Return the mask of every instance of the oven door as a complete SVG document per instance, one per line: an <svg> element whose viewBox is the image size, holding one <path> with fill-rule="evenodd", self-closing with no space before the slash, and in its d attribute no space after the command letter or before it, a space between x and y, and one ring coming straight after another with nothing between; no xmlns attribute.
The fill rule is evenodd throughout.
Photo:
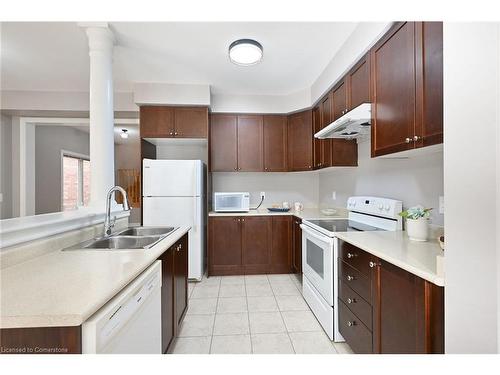
<svg viewBox="0 0 500 375"><path fill-rule="evenodd" d="M313 229L305 224L301 224L302 234L302 266L304 275L330 305L333 306L334 292L333 290L334 286L333 274L334 260L334 238L331 238Z"/></svg>

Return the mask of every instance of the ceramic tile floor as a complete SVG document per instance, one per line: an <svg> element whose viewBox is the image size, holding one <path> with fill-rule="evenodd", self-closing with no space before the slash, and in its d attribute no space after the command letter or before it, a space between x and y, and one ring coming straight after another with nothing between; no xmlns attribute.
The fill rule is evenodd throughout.
<svg viewBox="0 0 500 375"><path fill-rule="evenodd" d="M189 308L181 327L179 336L174 342L170 350L174 354L337 354L353 353L347 344L332 343L324 332L302 296L300 275L285 274L283 275L256 275L242 276L204 277L201 282L189 283Z"/></svg>

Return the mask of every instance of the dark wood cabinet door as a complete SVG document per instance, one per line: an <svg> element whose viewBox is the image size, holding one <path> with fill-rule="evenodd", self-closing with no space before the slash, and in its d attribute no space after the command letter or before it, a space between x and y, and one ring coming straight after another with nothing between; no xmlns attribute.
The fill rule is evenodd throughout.
<svg viewBox="0 0 500 375"><path fill-rule="evenodd" d="M321 114L322 128L326 127L331 123L333 119L332 114L332 99L333 93L328 93L321 103ZM331 139L324 139L320 141L321 143L321 167L323 168L331 166L332 161L331 146Z"/></svg>
<svg viewBox="0 0 500 375"><path fill-rule="evenodd" d="M173 246L166 251L165 251L159 259L162 261L162 276L161 299L161 319L162 341L162 352L166 353L171 343L175 333L174 332L175 321L174 314L174 258L175 246Z"/></svg>
<svg viewBox="0 0 500 375"><path fill-rule="evenodd" d="M421 353L442 353L444 349L444 312L443 289L385 261L380 261L377 270L374 304L374 309L378 315L374 316L374 340L378 352L383 354L402 353L416 354Z"/></svg>
<svg viewBox="0 0 500 375"><path fill-rule="evenodd" d="M313 164L313 138L314 136L312 122L312 110L307 110L290 115L288 119L288 163L290 171L299 171L312 170Z"/></svg>
<svg viewBox="0 0 500 375"><path fill-rule="evenodd" d="M204 107L180 107L175 109L174 117L175 119L174 133L175 137L184 138L208 138L208 108Z"/></svg>
<svg viewBox="0 0 500 375"><path fill-rule="evenodd" d="M361 104L371 102L370 87L370 63L369 54L367 54L350 70L346 76L347 92L347 106L349 110L353 109Z"/></svg>
<svg viewBox="0 0 500 375"><path fill-rule="evenodd" d="M346 84L344 79L333 88L332 93L332 115L331 119L332 121L336 120L340 117L347 112L347 101Z"/></svg>
<svg viewBox="0 0 500 375"><path fill-rule="evenodd" d="M238 124L238 171L259 172L264 170L263 155L263 117L259 115L239 115L237 120Z"/></svg>
<svg viewBox="0 0 500 375"><path fill-rule="evenodd" d="M283 172L287 170L287 117L284 115L265 115L263 118L263 128L264 150L264 170L268 172Z"/></svg>
<svg viewBox="0 0 500 375"><path fill-rule="evenodd" d="M269 271L271 273L292 273L292 216L272 216L272 238L270 262L271 263Z"/></svg>
<svg viewBox="0 0 500 375"><path fill-rule="evenodd" d="M238 164L237 161L237 147L238 143L237 122L237 116L228 114L215 114L211 116L210 137L210 170L214 172L224 172L237 171Z"/></svg>
<svg viewBox="0 0 500 375"><path fill-rule="evenodd" d="M140 132L141 138L155 138L174 137L174 108L162 106L140 106Z"/></svg>
<svg viewBox="0 0 500 375"><path fill-rule="evenodd" d="M270 261L270 255L272 223L270 217L265 216L248 217L241 217L241 232L242 260L244 272L246 274L264 274L268 272Z"/></svg>
<svg viewBox="0 0 500 375"><path fill-rule="evenodd" d="M209 276L224 275L230 275L241 274L242 270L241 232L241 217L209 217L209 249L208 254Z"/></svg>
<svg viewBox="0 0 500 375"><path fill-rule="evenodd" d="M188 239L187 235L184 235L175 246L174 257L174 285L175 307L176 328L174 332L178 332L178 329L186 312L188 304L188 261Z"/></svg>
<svg viewBox="0 0 500 375"><path fill-rule="evenodd" d="M319 169L322 165L322 157L323 145L322 140L318 139L319 138L314 138L313 143L313 161L314 169ZM313 129L313 135L322 129L321 105L316 106L312 111Z"/></svg>
<svg viewBox="0 0 500 375"><path fill-rule="evenodd" d="M443 22L416 22L416 55L417 95L417 117L415 133L416 138L415 143L416 147L423 147L443 142Z"/></svg>
<svg viewBox="0 0 500 375"><path fill-rule="evenodd" d="M335 139L331 139L331 166L358 166L358 146L356 140Z"/></svg>
<svg viewBox="0 0 500 375"><path fill-rule="evenodd" d="M293 224L292 251L293 273L302 273L302 234L300 226L302 220L293 216Z"/></svg>
<svg viewBox="0 0 500 375"><path fill-rule="evenodd" d="M372 150L372 157L406 150L414 147L413 139L415 126L415 93L416 89L415 70L415 24L412 22L396 23L391 29L371 50L372 84L373 99L372 106L372 124L371 128L372 134L371 142Z"/></svg>

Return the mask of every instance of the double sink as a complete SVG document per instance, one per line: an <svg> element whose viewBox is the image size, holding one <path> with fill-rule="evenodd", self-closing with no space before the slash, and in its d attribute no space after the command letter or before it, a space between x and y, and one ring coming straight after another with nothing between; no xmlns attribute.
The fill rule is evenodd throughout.
<svg viewBox="0 0 500 375"><path fill-rule="evenodd" d="M162 240L178 228L174 227L130 227L106 237L98 238L83 242L69 248L63 249L63 251L74 250L89 250L93 249L100 250L110 250L149 249L157 243Z"/></svg>

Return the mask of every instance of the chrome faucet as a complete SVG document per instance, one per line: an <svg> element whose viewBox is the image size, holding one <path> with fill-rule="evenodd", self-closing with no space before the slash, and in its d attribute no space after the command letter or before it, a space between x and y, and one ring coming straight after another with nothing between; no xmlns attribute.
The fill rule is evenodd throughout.
<svg viewBox="0 0 500 375"><path fill-rule="evenodd" d="M123 207L124 211L129 211L130 208L126 191L120 186L115 186L109 190L107 194L106 205L106 215L104 225L104 236L109 236L111 233L111 231L115 224L115 219L111 222L111 199L114 192L117 191L121 192L123 199Z"/></svg>

